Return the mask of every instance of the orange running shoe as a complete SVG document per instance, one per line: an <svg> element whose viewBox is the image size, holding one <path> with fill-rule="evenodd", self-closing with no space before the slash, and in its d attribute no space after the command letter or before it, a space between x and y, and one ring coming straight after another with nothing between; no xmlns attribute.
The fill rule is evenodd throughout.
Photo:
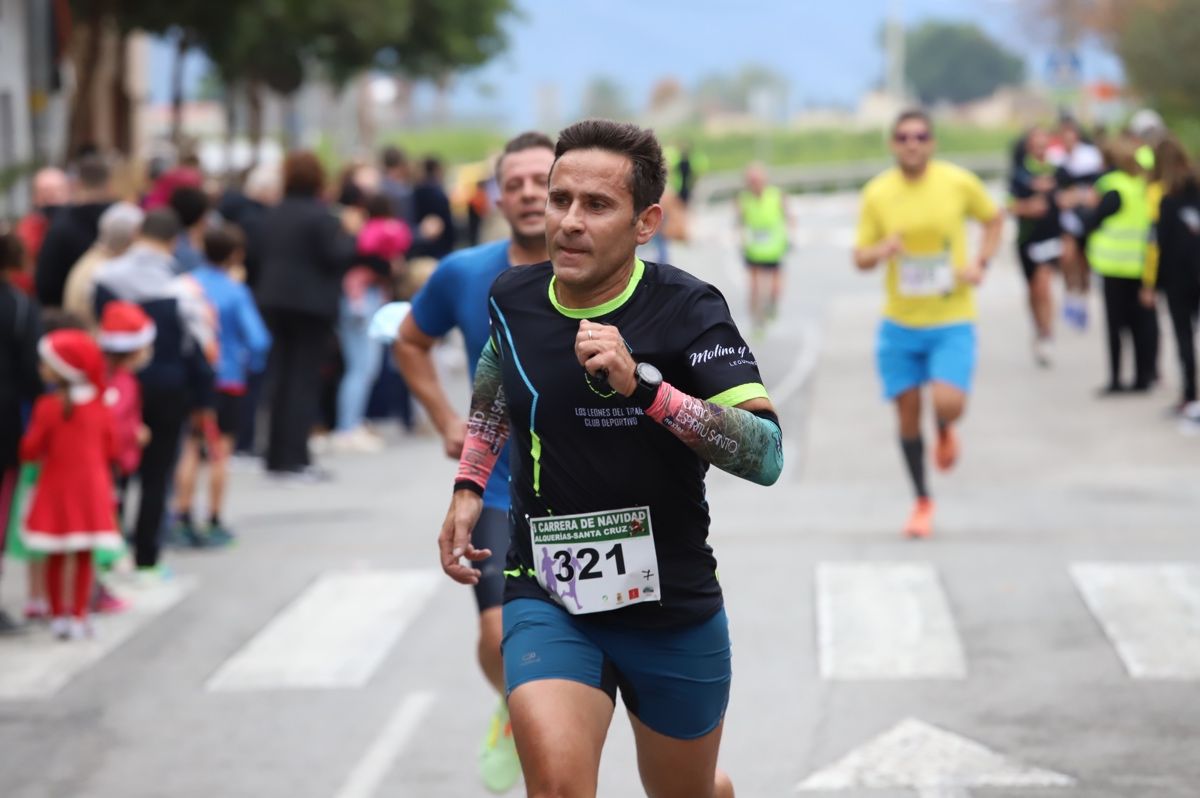
<svg viewBox="0 0 1200 798"><path fill-rule="evenodd" d="M960 453L960 445L957 433L952 425L948 425L939 429L935 457L935 464L940 471L948 471L956 464Z"/></svg>
<svg viewBox="0 0 1200 798"><path fill-rule="evenodd" d="M934 504L931 498L924 497L917 499L911 514L904 528L904 536L913 539L929 538L932 534L932 524Z"/></svg>

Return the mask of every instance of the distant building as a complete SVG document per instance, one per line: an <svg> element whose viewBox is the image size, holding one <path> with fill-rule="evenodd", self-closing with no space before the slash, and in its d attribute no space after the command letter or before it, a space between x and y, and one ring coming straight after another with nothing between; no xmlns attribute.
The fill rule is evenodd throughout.
<svg viewBox="0 0 1200 798"><path fill-rule="evenodd" d="M32 38L30 3L26 0L0 0L0 217L16 217L27 209L29 198L28 172L34 161L33 132L31 118L31 61L33 56L28 45Z"/></svg>

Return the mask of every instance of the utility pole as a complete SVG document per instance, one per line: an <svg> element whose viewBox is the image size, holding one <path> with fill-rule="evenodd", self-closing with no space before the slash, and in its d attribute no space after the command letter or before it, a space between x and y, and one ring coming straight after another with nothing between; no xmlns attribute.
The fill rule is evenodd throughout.
<svg viewBox="0 0 1200 798"><path fill-rule="evenodd" d="M899 105L903 104L906 98L905 83L905 28L903 18L903 0L890 0L885 37L886 59L886 89L889 97Z"/></svg>

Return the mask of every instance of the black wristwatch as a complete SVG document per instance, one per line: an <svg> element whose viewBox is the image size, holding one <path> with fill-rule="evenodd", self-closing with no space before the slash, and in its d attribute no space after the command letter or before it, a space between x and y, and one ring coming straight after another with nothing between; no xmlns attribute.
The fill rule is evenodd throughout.
<svg viewBox="0 0 1200 798"><path fill-rule="evenodd" d="M656 399L660 388L663 382L663 377L660 371L654 366L645 362L639 362L635 368L635 377L636 383L634 391L630 398L640 407L644 410L649 409Z"/></svg>

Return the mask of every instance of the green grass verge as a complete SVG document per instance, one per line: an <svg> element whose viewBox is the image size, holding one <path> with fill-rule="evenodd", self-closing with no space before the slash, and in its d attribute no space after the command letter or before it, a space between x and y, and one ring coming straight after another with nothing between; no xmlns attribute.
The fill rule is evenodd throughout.
<svg viewBox="0 0 1200 798"><path fill-rule="evenodd" d="M886 134L879 130L855 130L769 131L763 134L730 134L715 136L688 130L673 130L660 133L663 143L688 140L708 157L710 171L741 170L749 161L762 160L773 165L792 165L884 159L888 157ZM383 137L383 143L399 145L413 160L433 154L452 164L479 161L498 151L506 139L506 134L492 130L449 128L394 133ZM1010 147L1018 131L1011 128L990 129L946 126L938 129L939 147L942 152L950 154L1003 152Z"/></svg>

